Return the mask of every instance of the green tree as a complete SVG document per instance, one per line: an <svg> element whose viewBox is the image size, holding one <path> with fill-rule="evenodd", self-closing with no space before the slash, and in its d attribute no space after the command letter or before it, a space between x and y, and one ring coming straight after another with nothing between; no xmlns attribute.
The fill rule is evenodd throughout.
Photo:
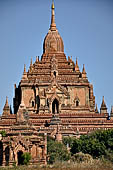
<svg viewBox="0 0 113 170"><path fill-rule="evenodd" d="M78 139L74 140L73 144L71 148L71 153L74 154L79 153L77 152L82 152L86 154L87 153L93 156L93 158L100 157L103 155L107 155L105 154L109 152L105 152L109 150L111 153L113 149L113 129L109 129L111 130L98 130L88 135L83 135Z"/></svg>
<svg viewBox="0 0 113 170"><path fill-rule="evenodd" d="M52 164L53 163L56 161L66 161L70 159L70 154L67 149L65 145L63 143L55 141L51 139L48 141L47 148L47 150L49 158L49 161L48 162Z"/></svg>
<svg viewBox="0 0 113 170"><path fill-rule="evenodd" d="M75 139L74 137L63 137L63 143L65 146L69 145L67 146L72 147L73 144Z"/></svg>

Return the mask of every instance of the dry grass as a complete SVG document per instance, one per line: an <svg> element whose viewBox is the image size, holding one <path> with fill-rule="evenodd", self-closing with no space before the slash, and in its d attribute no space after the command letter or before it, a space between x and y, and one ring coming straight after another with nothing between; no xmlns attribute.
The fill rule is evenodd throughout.
<svg viewBox="0 0 113 170"><path fill-rule="evenodd" d="M98 160L95 160L91 163L78 163L80 164L76 163L75 164L73 163L58 163L58 162L53 165L48 165L44 167L36 166L24 166L12 167L12 168L10 167L0 168L0 170L113 170L113 164L112 164L108 162L102 162Z"/></svg>

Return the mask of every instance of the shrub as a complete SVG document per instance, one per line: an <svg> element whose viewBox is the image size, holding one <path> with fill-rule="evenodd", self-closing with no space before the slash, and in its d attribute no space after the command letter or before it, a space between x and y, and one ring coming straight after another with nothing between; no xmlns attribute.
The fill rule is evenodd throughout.
<svg viewBox="0 0 113 170"><path fill-rule="evenodd" d="M31 154L27 152L26 152L22 154L22 157L24 161L23 160L24 165L28 165L31 158Z"/></svg>
<svg viewBox="0 0 113 170"><path fill-rule="evenodd" d="M3 136L1 137L6 137L6 131L4 130L2 131L0 131L0 134Z"/></svg>
<svg viewBox="0 0 113 170"><path fill-rule="evenodd" d="M88 163L93 161L93 159L91 155L82 153L83 152L79 152L79 153L74 154L72 158L73 161L79 163L83 162Z"/></svg>

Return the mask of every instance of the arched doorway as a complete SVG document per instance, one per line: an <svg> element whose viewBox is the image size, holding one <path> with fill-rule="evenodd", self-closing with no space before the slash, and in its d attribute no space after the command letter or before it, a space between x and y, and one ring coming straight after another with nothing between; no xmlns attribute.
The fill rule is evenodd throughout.
<svg viewBox="0 0 113 170"><path fill-rule="evenodd" d="M79 105L79 101L77 99L76 103L76 107L80 106Z"/></svg>
<svg viewBox="0 0 113 170"><path fill-rule="evenodd" d="M3 144L0 140L0 166L2 166L3 160Z"/></svg>
<svg viewBox="0 0 113 170"><path fill-rule="evenodd" d="M8 145L5 149L5 154L6 166L10 165L9 164L9 160L10 150Z"/></svg>
<svg viewBox="0 0 113 170"><path fill-rule="evenodd" d="M37 112L39 112L40 104L40 98L38 94L36 97L37 110Z"/></svg>
<svg viewBox="0 0 113 170"><path fill-rule="evenodd" d="M22 157L23 153L22 151L18 151L17 155L18 161L18 165L23 165L24 163L24 158Z"/></svg>
<svg viewBox="0 0 113 170"><path fill-rule="evenodd" d="M59 113L59 103L57 99L55 98L52 104L52 113L55 113L53 114L58 113Z"/></svg>

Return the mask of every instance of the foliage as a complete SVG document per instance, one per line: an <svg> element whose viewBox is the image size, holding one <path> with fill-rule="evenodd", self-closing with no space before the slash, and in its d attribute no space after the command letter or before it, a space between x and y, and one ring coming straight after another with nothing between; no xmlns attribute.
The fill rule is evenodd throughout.
<svg viewBox="0 0 113 170"><path fill-rule="evenodd" d="M84 162L88 163L93 161L93 159L91 155L82 153L83 152L79 152L79 153L74 154L72 158L73 162L75 162L79 163Z"/></svg>
<svg viewBox="0 0 113 170"><path fill-rule="evenodd" d="M13 162L13 167L16 168L16 162L17 161Z"/></svg>
<svg viewBox="0 0 113 170"><path fill-rule="evenodd" d="M49 161L48 162L52 164L57 161L68 161L70 158L70 154L67 149L65 145L60 142L54 141L53 139L49 138L48 141L47 146L47 150L49 157Z"/></svg>
<svg viewBox="0 0 113 170"><path fill-rule="evenodd" d="M72 147L73 143L75 139L74 137L63 137L63 143L65 146Z"/></svg>
<svg viewBox="0 0 113 170"><path fill-rule="evenodd" d="M7 131L4 130L0 131L0 134L3 136L1 137L6 137L6 132Z"/></svg>
<svg viewBox="0 0 113 170"><path fill-rule="evenodd" d="M99 130L88 135L84 135L79 138L80 139L75 139L71 148L72 155L73 154L75 154L79 152L87 153L93 156L93 158L101 157L102 155L106 156L108 154L109 156L110 152L108 153L108 151L111 151L113 150L113 129L109 129L111 130Z"/></svg>
<svg viewBox="0 0 113 170"><path fill-rule="evenodd" d="M24 161L23 160L24 165L28 165L31 158L31 157L30 153L26 152L22 154L22 157Z"/></svg>

